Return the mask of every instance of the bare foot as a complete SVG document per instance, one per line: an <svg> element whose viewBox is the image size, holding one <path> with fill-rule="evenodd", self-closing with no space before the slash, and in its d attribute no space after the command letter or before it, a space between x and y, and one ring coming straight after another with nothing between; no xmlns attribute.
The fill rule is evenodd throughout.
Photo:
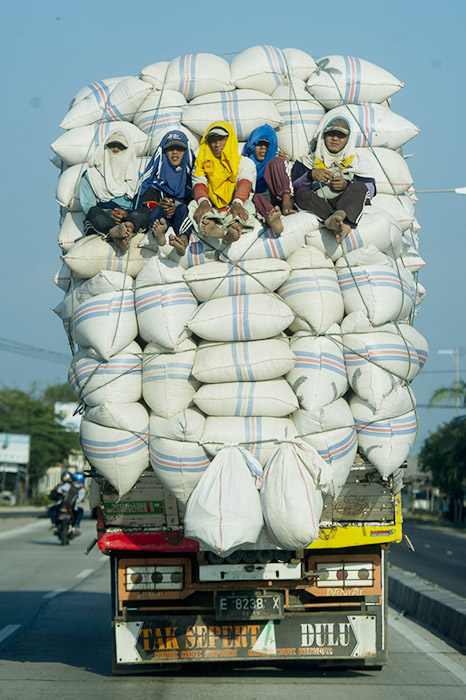
<svg viewBox="0 0 466 700"><path fill-rule="evenodd" d="M186 249L188 245L188 240L186 236L178 237L171 233L169 237L169 242L180 256L184 255Z"/></svg>
<svg viewBox="0 0 466 700"><path fill-rule="evenodd" d="M134 230L135 228L133 222L124 221L110 229L108 233L109 236L115 244L118 249L125 252L129 249L130 240L134 235Z"/></svg>
<svg viewBox="0 0 466 700"><path fill-rule="evenodd" d="M285 193L282 195L281 208L282 214L285 216L297 213L293 206L293 201L291 197L290 193Z"/></svg>
<svg viewBox="0 0 466 700"><path fill-rule="evenodd" d="M344 222L346 215L345 210L338 210L333 213L324 221L324 225L331 230L335 232L336 236L336 242L341 243L345 236L350 232L351 228L349 225Z"/></svg>
<svg viewBox="0 0 466 700"><path fill-rule="evenodd" d="M168 224L164 218L159 219L155 220L152 226L152 230L155 239L160 246L166 245L166 237L165 235L168 228Z"/></svg>
<svg viewBox="0 0 466 700"><path fill-rule="evenodd" d="M223 242L228 243L232 243L238 240L242 236L243 229L242 225L238 222L234 222L228 227L227 232L223 238Z"/></svg>
<svg viewBox="0 0 466 700"><path fill-rule="evenodd" d="M281 234L284 229L283 224L281 220L281 211L279 207L275 205L274 209L264 214L264 218L267 225L277 234Z"/></svg>
<svg viewBox="0 0 466 700"><path fill-rule="evenodd" d="M219 226L217 222L213 219L205 219L200 223L200 228L203 235L207 237L223 238L224 234L224 229Z"/></svg>

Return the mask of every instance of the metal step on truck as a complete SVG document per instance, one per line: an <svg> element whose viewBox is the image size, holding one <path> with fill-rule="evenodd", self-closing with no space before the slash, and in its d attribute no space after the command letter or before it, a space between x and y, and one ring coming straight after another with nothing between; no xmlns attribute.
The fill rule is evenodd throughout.
<svg viewBox="0 0 466 700"><path fill-rule="evenodd" d="M390 544L402 540L401 507L402 468L384 481L375 469L358 456L346 484L338 498L325 497L318 540L304 550L286 551L277 548L263 536L256 544L245 547L224 558L201 548L198 542L183 537L183 507L163 486L151 468L145 471L132 489L122 498L100 475L93 475L99 486L97 533L98 546L111 560L112 627L113 635L113 672L124 674L190 662L274 662L305 660L323 665L340 665L378 670L387 661L387 555Z"/></svg>

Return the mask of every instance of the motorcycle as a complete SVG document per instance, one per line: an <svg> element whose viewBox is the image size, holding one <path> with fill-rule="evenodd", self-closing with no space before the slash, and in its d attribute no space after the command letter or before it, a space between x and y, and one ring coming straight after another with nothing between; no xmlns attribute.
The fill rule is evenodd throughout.
<svg viewBox="0 0 466 700"><path fill-rule="evenodd" d="M60 504L57 517L56 526L56 534L63 546L68 545L69 543L76 535L74 527L74 513L73 508L65 504Z"/></svg>

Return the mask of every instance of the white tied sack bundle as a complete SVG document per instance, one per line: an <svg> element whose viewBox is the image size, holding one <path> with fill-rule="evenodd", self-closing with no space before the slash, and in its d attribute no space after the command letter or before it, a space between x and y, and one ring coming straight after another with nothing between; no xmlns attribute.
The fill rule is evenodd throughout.
<svg viewBox="0 0 466 700"><path fill-rule="evenodd" d="M265 467L261 495L262 506L267 535L271 541L283 549L294 550L306 547L319 538L319 525L323 504L322 493L327 492L331 484L331 469L313 447L300 441L294 444L284 443L273 455Z"/></svg>
<svg viewBox="0 0 466 700"><path fill-rule="evenodd" d="M401 260L393 260L370 245L363 249L353 251L344 258L339 259L336 264L338 278L343 297L346 314L356 311L364 311L373 325L380 325L387 322L406 319L413 309L416 291L413 276L403 265Z"/></svg>
<svg viewBox="0 0 466 700"><path fill-rule="evenodd" d="M228 121L234 129L239 141L246 141L252 131L266 122L275 129L282 123L282 119L271 97L256 90L235 90L227 92L218 92L205 94L190 101L183 114L182 124L196 134L203 135L211 123L215 121Z"/></svg>
<svg viewBox="0 0 466 700"><path fill-rule="evenodd" d="M85 216L83 212L79 211L80 212L67 212L62 220L57 243L64 252L67 252L79 240L84 239L84 220Z"/></svg>
<svg viewBox="0 0 466 700"><path fill-rule="evenodd" d="M316 449L319 454L331 467L331 486L329 490L333 497L337 498L345 484L354 461L357 450L357 435L352 414L348 404L343 398L339 398L333 402L312 411L298 410L292 417L299 435L299 439L304 441Z"/></svg>
<svg viewBox="0 0 466 700"><path fill-rule="evenodd" d="M136 342L132 342L119 353L111 357L108 361L104 361L91 349L83 349L77 352L71 364L68 375L68 381L73 392L89 406L96 406L103 403L136 403L142 398L142 350Z"/></svg>
<svg viewBox="0 0 466 700"><path fill-rule="evenodd" d="M231 78L230 65L224 58L209 53L184 54L172 60L167 69L165 77L165 85L167 89L179 91L185 96L188 101L192 100L198 96L219 91L228 91L234 88Z"/></svg>
<svg viewBox="0 0 466 700"><path fill-rule="evenodd" d="M198 346L192 373L195 378L202 382L208 383L227 382L250 382L274 379L282 376L292 369L295 363L295 356L289 346L288 336L283 335L275 338L254 341L233 343L202 341Z"/></svg>
<svg viewBox="0 0 466 700"><path fill-rule="evenodd" d="M293 422L290 418L260 417L249 416L245 417L215 417L209 416L206 421L201 443L209 454L214 456L226 445L241 445L247 450L264 466L282 441L295 438L297 432Z"/></svg>
<svg viewBox="0 0 466 700"><path fill-rule="evenodd" d="M356 155L364 156L370 163L375 175L376 190L378 194L389 194L393 195L400 194L407 191L413 184L413 178L410 172L408 164L405 158L399 153L388 148L372 147L373 148L356 149Z"/></svg>
<svg viewBox="0 0 466 700"><path fill-rule="evenodd" d="M206 452L198 442L202 434L205 422L205 418L198 410L188 409L174 415L168 419L161 418L152 413L150 419L149 457L152 468L166 488L184 505L211 461Z"/></svg>
<svg viewBox="0 0 466 700"><path fill-rule="evenodd" d="M304 331L299 331L290 338L290 347L294 354L296 359L295 365L286 376L287 380L297 397L301 407L309 411L314 410L334 401L345 394L348 387L345 365L341 345L341 336L339 326L335 324L329 328L327 334L323 336L316 336Z"/></svg>
<svg viewBox="0 0 466 700"><path fill-rule="evenodd" d="M260 259L248 261L240 261L236 263L216 262L211 262L189 268L182 276L197 299L202 302L208 299L235 295L273 292L287 279L290 273L290 267L287 262L277 259Z"/></svg>
<svg viewBox="0 0 466 700"><path fill-rule="evenodd" d="M388 211L372 206L365 206L361 217L356 227L351 229L340 245L336 240L335 233L322 226L306 234L306 245L311 246L335 262L345 254L358 249L372 245L390 257L397 258L401 254L402 232L399 223Z"/></svg>
<svg viewBox="0 0 466 700"><path fill-rule="evenodd" d="M136 77L130 77L119 81L110 91L96 90L72 106L61 122L60 127L67 130L74 128L87 126L106 121L122 121L131 122L141 104L152 90L152 86Z"/></svg>
<svg viewBox="0 0 466 700"><path fill-rule="evenodd" d="M400 148L419 133L420 129L407 119L397 114L387 107L373 103L366 103L362 104L349 104L333 109L326 113L324 119L326 124L335 117L345 117L350 123L351 130L356 134L356 147L374 146L388 148L395 150Z"/></svg>
<svg viewBox="0 0 466 700"><path fill-rule="evenodd" d="M385 398L395 386L412 381L422 369L428 357L428 344L422 335L410 325L404 323L373 326L363 312L356 312L348 315L343 321L341 328L345 362L350 385L353 391L377 410Z"/></svg>
<svg viewBox="0 0 466 700"><path fill-rule="evenodd" d="M287 305L273 294L248 294L214 299L204 302L198 309L187 325L192 332L204 339L216 341L245 341L271 338L277 335L290 325L294 317L293 313Z"/></svg>
<svg viewBox="0 0 466 700"><path fill-rule="evenodd" d="M104 105L112 89L120 82L133 76L121 76L119 77L113 77L93 82L85 86L76 92L71 100L68 109L70 109L81 101L90 96L94 95L100 99L102 105Z"/></svg>
<svg viewBox="0 0 466 700"><path fill-rule="evenodd" d="M230 382L205 384L199 388L193 398L193 402L206 414L210 416L263 416L284 417L289 415L298 408L298 401L290 386L284 378L270 380L246 382Z"/></svg>
<svg viewBox="0 0 466 700"><path fill-rule="evenodd" d="M262 478L262 467L246 450L236 447L228 447L221 450L208 467L189 498L184 519L184 528L185 536L196 540L209 550L223 556L245 544L252 544L257 541L263 526L263 521L259 491Z"/></svg>
<svg viewBox="0 0 466 700"><path fill-rule="evenodd" d="M139 403L131 404L106 404L86 409L81 424L81 441L84 454L91 465L111 483L121 496L128 492L149 465L148 441L149 421L147 410Z"/></svg>
<svg viewBox="0 0 466 700"><path fill-rule="evenodd" d="M271 95L282 119L280 126L277 132L278 146L293 160L309 153L309 143L314 136L325 111L321 104L312 98L306 90L304 85L300 85L297 81L293 81L288 85L279 86Z"/></svg>
<svg viewBox="0 0 466 700"><path fill-rule="evenodd" d="M163 128L176 129L181 120L185 108L187 103L186 99L182 93L175 90L162 89L164 90L155 90L148 94L138 109L133 120L134 124L142 131L147 134L152 134L155 130Z"/></svg>
<svg viewBox="0 0 466 700"><path fill-rule="evenodd" d="M192 370L196 352L196 344L190 339L185 339L174 350L168 351L163 347L154 343L148 343L144 350L142 375L143 381L143 398L155 414L163 418L169 418L190 406L193 397L200 384L192 375Z"/></svg>
<svg viewBox="0 0 466 700"><path fill-rule="evenodd" d="M97 295L80 304L73 313L70 329L74 342L84 347L91 347L105 360L120 352L136 338L138 331L134 302L134 291L126 289Z"/></svg>
<svg viewBox="0 0 466 700"><path fill-rule="evenodd" d="M285 54L279 48L269 45L257 45L249 48L236 55L231 62L231 74L233 82L237 88L243 88L261 91L270 95L278 87L291 77Z"/></svg>
<svg viewBox="0 0 466 700"><path fill-rule="evenodd" d="M296 314L298 323L306 325L314 332L318 334L325 333L333 323L338 323L342 320L344 311L343 300L337 276L332 262L327 259L321 268L315 267L315 254L307 247L302 247L288 258L291 270L288 280L278 290L278 294Z"/></svg>
<svg viewBox="0 0 466 700"><path fill-rule="evenodd" d="M81 207L78 192L79 182L83 173L88 167L88 163L80 163L72 166L65 169L58 178L55 198L59 205L71 212L81 212Z"/></svg>
<svg viewBox="0 0 466 700"><path fill-rule="evenodd" d="M168 67L170 65L170 61L160 61L153 63L146 66L141 70L139 75L140 79L149 83L157 90L161 90L165 83L165 79Z"/></svg>
<svg viewBox="0 0 466 700"><path fill-rule="evenodd" d="M182 277L182 268L168 260L162 260L158 257L153 257L136 278L135 305L140 335L147 341L152 342L172 350L186 338L185 325L197 308L197 301Z"/></svg>
<svg viewBox="0 0 466 700"><path fill-rule="evenodd" d="M376 194L372 201L373 206L383 209L391 214L398 222L402 232L408 230L413 224L415 220L414 203L408 193L398 194L382 194Z"/></svg>
<svg viewBox="0 0 466 700"><path fill-rule="evenodd" d="M148 259L154 255L153 251L147 248L140 248L139 246L144 234L136 234L130 241L130 248L125 252L118 250L115 245L104 240L101 236L95 235L86 236L75 243L62 258L72 271L75 279L87 279L93 277L103 270L117 271L132 277L136 277Z"/></svg>
<svg viewBox="0 0 466 700"><path fill-rule="evenodd" d="M329 55L320 58L317 62L316 70L310 77L307 83L307 89L328 110L343 104L368 102L379 103L383 102L404 87L404 83L384 69L368 61L354 57L339 55Z"/></svg>
<svg viewBox="0 0 466 700"><path fill-rule="evenodd" d="M356 395L351 396L349 404L355 420L355 424L358 435L358 444L359 450L374 466L384 479L391 475L407 458L416 438L417 430L417 415L415 409L415 400L413 392L408 387L396 386L384 399L377 410L373 409L369 404Z"/></svg>

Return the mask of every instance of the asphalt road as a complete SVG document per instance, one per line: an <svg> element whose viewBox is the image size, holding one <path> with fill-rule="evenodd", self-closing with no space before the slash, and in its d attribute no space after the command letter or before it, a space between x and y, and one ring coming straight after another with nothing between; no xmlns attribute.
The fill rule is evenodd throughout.
<svg viewBox="0 0 466 700"><path fill-rule="evenodd" d="M47 520L27 520L26 526L0 533L0 597L0 671L2 700L96 700L140 700L150 698L161 700L282 700L291 696L295 700L391 700L395 697L405 700L463 700L466 693L466 658L423 628L391 611L389 630L389 663L381 672L312 669L296 665L283 668L256 667L247 669L213 666L209 668L185 667L180 671L125 677L111 675L110 606L108 560L95 548L87 558L82 551L94 535L95 521L83 520L83 535L62 548L50 532Z"/></svg>
<svg viewBox="0 0 466 700"><path fill-rule="evenodd" d="M433 525L405 520L403 524L403 532L407 534L415 547L415 552L411 552L404 543L392 545L389 556L389 562L407 571L414 572L419 576L456 594L466 598L466 533L457 532L445 527L433 526Z"/></svg>

